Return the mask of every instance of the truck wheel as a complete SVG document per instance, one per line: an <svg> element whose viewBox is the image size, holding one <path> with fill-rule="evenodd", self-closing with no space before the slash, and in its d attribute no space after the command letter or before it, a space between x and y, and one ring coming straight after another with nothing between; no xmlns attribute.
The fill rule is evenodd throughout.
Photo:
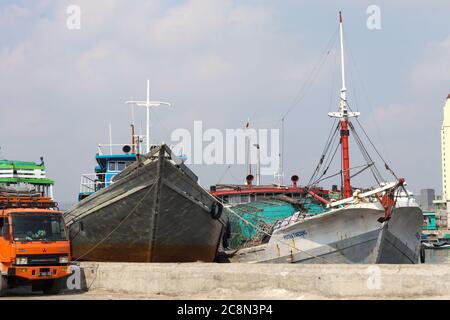
<svg viewBox="0 0 450 320"><path fill-rule="evenodd" d="M54 295L60 293L63 288L63 281L60 279L56 279L52 280L49 280L44 283L42 289L44 293L45 294L49 294Z"/></svg>
<svg viewBox="0 0 450 320"><path fill-rule="evenodd" d="M5 296L7 292L8 286L8 281L6 276L1 275L0 282L0 296Z"/></svg>

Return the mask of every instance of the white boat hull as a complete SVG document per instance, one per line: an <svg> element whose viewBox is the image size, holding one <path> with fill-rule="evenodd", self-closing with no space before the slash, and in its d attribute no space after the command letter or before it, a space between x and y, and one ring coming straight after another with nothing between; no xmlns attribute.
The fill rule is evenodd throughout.
<svg viewBox="0 0 450 320"><path fill-rule="evenodd" d="M238 250L231 259L232 262L299 263L386 263L407 264L418 263L419 258L420 240L422 221L422 212L418 206L403 206L395 209L390 220L381 224L376 220L384 215L384 211L377 203L363 203L361 204L354 204L322 214L286 226L274 231L270 240L267 244L255 247Z"/></svg>

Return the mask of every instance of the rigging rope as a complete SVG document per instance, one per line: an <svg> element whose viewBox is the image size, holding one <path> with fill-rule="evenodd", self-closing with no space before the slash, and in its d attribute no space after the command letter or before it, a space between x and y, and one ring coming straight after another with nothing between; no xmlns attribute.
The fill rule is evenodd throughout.
<svg viewBox="0 0 450 320"><path fill-rule="evenodd" d="M313 185L325 180L329 179L338 175L341 175L343 171L344 170L340 170L340 171L331 175L327 176L323 178L318 179L320 180L315 181ZM361 165L349 168L349 170L358 169L358 168L362 168L364 169L360 170L362 172L368 168L368 166L366 163L365 165ZM356 172L352 177L355 176L361 172ZM306 186L304 187L308 188L311 186Z"/></svg>
<svg viewBox="0 0 450 320"><path fill-rule="evenodd" d="M377 148L376 148L374 144L368 135L364 128L360 122L358 118L356 118L356 120L362 131L372 147L383 162L387 171L389 171L398 181L398 178L394 171L390 168L385 160L381 155ZM351 112L352 110L349 105L348 108L349 108Z"/></svg>
<svg viewBox="0 0 450 320"><path fill-rule="evenodd" d="M219 179L217 183L218 184L220 184L222 180L225 176L227 172L228 172L231 167L231 165L228 165L221 177Z"/></svg>
<svg viewBox="0 0 450 320"><path fill-rule="evenodd" d="M327 59L331 51L335 44L338 34L339 28L336 28L335 32L333 33L326 46L322 52L318 61L314 68L311 71L307 79L299 90L291 105L281 118L282 122L286 117L300 101L302 101L306 94L306 93L315 81L320 71Z"/></svg>
<svg viewBox="0 0 450 320"><path fill-rule="evenodd" d="M307 91L311 88L315 81L332 50L335 47L337 36L339 32L339 28L338 26L330 38L327 44L319 57L316 65L314 66L306 80L300 88L290 106L286 111L281 118L282 136L282 150L283 158L280 154L281 162L280 167L284 169L284 121L290 112L303 100L306 95Z"/></svg>
<svg viewBox="0 0 450 320"><path fill-rule="evenodd" d="M321 179L327 172L337 152L339 148L339 144L337 144L335 150L332 155L331 158L332 159L327 160L328 164L320 177L316 177L314 181L311 183L307 185L307 189L308 188L314 185L315 185L319 182L326 179Z"/></svg>
<svg viewBox="0 0 450 320"><path fill-rule="evenodd" d="M333 129L337 119L335 118L334 120L333 127L332 127L327 139L325 146L323 150L318 164L313 174L310 178L308 182L308 185L312 185L312 181L316 180L317 176L321 170L322 167L325 159L331 146L334 145L335 141L335 137L337 133L339 128L339 124Z"/></svg>
<svg viewBox="0 0 450 320"><path fill-rule="evenodd" d="M376 167L377 166L372 166L370 165L375 163L374 162L371 158L370 155L364 145L362 141L356 131L352 123L350 122L349 121L349 126L354 136L354 138L366 162L366 163L371 166L369 167L374 177L378 184L380 184L380 182L384 180L380 173Z"/></svg>
<svg viewBox="0 0 450 320"><path fill-rule="evenodd" d="M369 168L369 167L375 165L372 163L370 164L361 166L363 167L363 168L357 172L351 175L351 179L352 178L358 175Z"/></svg>
<svg viewBox="0 0 450 320"><path fill-rule="evenodd" d="M361 86L363 94L367 104L371 110L374 110L373 103L369 97L369 96L366 84L362 76L356 60L352 52L351 44L349 42L347 45L348 51L350 54L350 60L352 63L356 72L356 74L359 80L359 82L358 82ZM383 141L382 136L380 133L379 126L376 120L377 119L373 119L373 122L375 126L377 136L380 141L382 150L383 150L383 154L387 154L385 146Z"/></svg>
<svg viewBox="0 0 450 320"><path fill-rule="evenodd" d="M337 152L339 148L339 144L336 144L336 146L335 150L332 155L331 158L329 156L328 164L323 172L321 177L323 177L327 172Z"/></svg>

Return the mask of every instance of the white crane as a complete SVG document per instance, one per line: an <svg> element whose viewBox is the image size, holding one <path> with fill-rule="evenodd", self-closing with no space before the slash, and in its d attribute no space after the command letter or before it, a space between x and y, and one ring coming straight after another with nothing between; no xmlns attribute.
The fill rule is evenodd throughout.
<svg viewBox="0 0 450 320"><path fill-rule="evenodd" d="M133 104L137 106L144 107L146 107L147 122L146 133L146 153L150 153L150 108L152 107L156 107L164 105L169 106L171 106L171 104L167 102L155 101L150 101L150 82L151 81L147 80L147 97L146 101L126 101L126 104Z"/></svg>

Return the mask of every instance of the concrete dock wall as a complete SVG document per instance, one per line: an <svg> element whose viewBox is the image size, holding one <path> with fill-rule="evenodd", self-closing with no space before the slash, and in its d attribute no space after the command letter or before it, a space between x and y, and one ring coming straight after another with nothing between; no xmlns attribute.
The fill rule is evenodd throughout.
<svg viewBox="0 0 450 320"><path fill-rule="evenodd" d="M85 285L91 290L146 295L150 297L162 297L186 299L205 298L230 299L327 299L364 298L368 299L397 298L415 299L430 298L442 298L446 299L450 297L450 264L433 265L311 265L271 264L220 264L198 263L174 264L118 263L80 263Z"/></svg>

